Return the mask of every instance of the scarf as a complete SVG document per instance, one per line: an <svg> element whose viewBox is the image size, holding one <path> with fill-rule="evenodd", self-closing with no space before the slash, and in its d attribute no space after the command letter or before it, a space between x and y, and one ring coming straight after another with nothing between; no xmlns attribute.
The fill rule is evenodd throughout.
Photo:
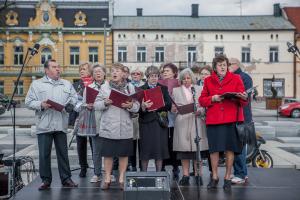
<svg viewBox="0 0 300 200"><path fill-rule="evenodd" d="M118 83L111 80L109 83L110 87L114 89L123 93L127 93L126 90L127 83L126 80L121 82L122 83Z"/></svg>
<svg viewBox="0 0 300 200"><path fill-rule="evenodd" d="M88 76L86 77L82 77L81 79L83 83L84 87L85 87L91 84L92 82L93 84L93 77L92 76Z"/></svg>

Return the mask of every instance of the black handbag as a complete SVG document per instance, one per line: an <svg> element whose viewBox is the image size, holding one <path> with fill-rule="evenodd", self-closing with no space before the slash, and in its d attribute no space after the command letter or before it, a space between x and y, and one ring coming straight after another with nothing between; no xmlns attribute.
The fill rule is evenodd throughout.
<svg viewBox="0 0 300 200"><path fill-rule="evenodd" d="M256 145L256 136L254 122L252 121L248 123L244 122L241 123L239 122L238 121L239 112L240 106L238 106L237 116L236 129L238 136L238 138L241 144L244 145L246 144L251 145Z"/></svg>
<svg viewBox="0 0 300 200"><path fill-rule="evenodd" d="M160 112L158 113L157 114L158 118L158 122L161 127L164 128L168 128L169 123L168 120L168 116L167 112Z"/></svg>

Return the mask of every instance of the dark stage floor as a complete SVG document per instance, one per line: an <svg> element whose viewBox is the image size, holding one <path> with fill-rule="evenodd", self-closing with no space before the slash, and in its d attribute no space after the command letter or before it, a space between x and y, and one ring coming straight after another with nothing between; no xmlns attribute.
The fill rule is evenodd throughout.
<svg viewBox="0 0 300 200"><path fill-rule="evenodd" d="M222 188L223 180L220 181L218 189L213 191L208 191L206 188L209 178L208 174L205 169L204 186L201 187L199 196L198 198L197 188L194 184L193 179L191 179L191 186L187 187L178 187L178 184L174 181L172 181L171 198L173 200L179 200L183 199L190 200L194 200L198 199L205 200L207 199L212 200L265 200L300 200L300 171L293 169L265 169L249 168L249 181L246 185L233 186L231 192L229 193L224 192ZM112 200L123 199L123 192L119 189L117 184L113 184L111 189L108 191L102 191L100 188L100 184L93 184L89 183L92 171L89 171L88 178L78 178L78 171L73 172L73 180L79 183L79 187L75 189L62 188L59 179L58 172L55 168L53 171L53 182L49 191L39 191L37 189L41 182L39 178L36 179L26 187L19 191L13 199L20 200L97 200L101 199L108 200ZM225 169L220 169L222 175L224 170Z"/></svg>

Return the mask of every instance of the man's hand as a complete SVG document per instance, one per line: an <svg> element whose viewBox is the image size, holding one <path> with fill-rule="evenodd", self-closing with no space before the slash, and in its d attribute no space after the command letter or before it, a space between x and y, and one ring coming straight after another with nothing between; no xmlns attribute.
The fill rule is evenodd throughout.
<svg viewBox="0 0 300 200"><path fill-rule="evenodd" d="M47 109L51 107L51 105L47 103L45 102L47 101L43 101L41 104L41 108L43 109Z"/></svg>

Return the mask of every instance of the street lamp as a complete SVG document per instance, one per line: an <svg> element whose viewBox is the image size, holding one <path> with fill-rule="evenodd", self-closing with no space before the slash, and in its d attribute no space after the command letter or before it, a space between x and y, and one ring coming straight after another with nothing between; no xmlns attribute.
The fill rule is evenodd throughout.
<svg viewBox="0 0 300 200"><path fill-rule="evenodd" d="M104 34L103 32L104 36L104 59L103 57L104 61L104 65L106 68L106 24L108 20L107 18L103 18L101 19L104 24Z"/></svg>

